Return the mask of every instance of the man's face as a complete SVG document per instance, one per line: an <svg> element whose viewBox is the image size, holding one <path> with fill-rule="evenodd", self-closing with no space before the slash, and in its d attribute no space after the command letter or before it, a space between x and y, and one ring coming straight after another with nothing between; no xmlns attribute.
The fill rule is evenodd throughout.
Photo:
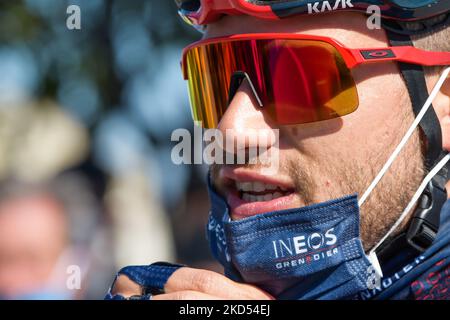
<svg viewBox="0 0 450 320"><path fill-rule="evenodd" d="M245 136L247 131L279 129L279 144L272 146L279 155L279 169L274 176L263 175L260 167L253 165L214 165L211 169L213 182L218 191L226 197L235 220L266 212L304 206L337 198L354 193L362 194L391 154L414 119L406 87L395 63L389 62L373 65L367 64L352 71L357 87L360 103L356 111L344 117L313 123L288 126L279 126L266 115L264 109L259 108L247 82L243 83L231 102L218 127L227 138ZM383 30L368 30L365 16L354 13L336 13L329 15L295 17L279 21L268 21L246 16L236 17L228 16L209 26L205 38L244 33L296 33L331 37L350 48L373 48L390 46ZM424 175L420 138L417 131L361 209L361 227L363 243L366 249L374 245L393 223L409 201ZM249 142L247 148L255 147Z"/></svg>
<svg viewBox="0 0 450 320"><path fill-rule="evenodd" d="M55 268L58 261L66 245L67 229L64 213L59 205L47 195L37 195L14 198L0 203L0 296L11 298L25 295L38 290L42 290Z"/></svg>

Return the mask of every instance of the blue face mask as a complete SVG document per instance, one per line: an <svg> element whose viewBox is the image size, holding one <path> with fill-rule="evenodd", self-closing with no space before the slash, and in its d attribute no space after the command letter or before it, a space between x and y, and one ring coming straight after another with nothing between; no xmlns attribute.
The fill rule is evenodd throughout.
<svg viewBox="0 0 450 320"><path fill-rule="evenodd" d="M359 209L356 195L302 208L262 214L239 221L231 221L228 207L224 200L209 185L209 191L212 207L208 224L208 237L213 255L218 259L225 268L226 275L234 280L253 284L280 299L335 299L350 298L367 287L368 280L373 276L373 269L363 250L359 235Z"/></svg>
<svg viewBox="0 0 450 320"><path fill-rule="evenodd" d="M208 238L213 256L225 267L225 274L233 280L256 285L279 299L350 299L355 297L361 290L378 288L382 273L374 250L399 226L413 207L427 184L450 159L449 154L427 175L410 202L391 229L366 256L361 242L359 229L360 207L364 202L393 162L416 128L450 71L448 68L441 77L427 102L406 135L362 197L358 200L357 195L352 195L339 199L300 208L261 214L238 221L232 221L229 214L229 209L224 199L216 193L208 178L208 185L211 204L211 209L207 229Z"/></svg>

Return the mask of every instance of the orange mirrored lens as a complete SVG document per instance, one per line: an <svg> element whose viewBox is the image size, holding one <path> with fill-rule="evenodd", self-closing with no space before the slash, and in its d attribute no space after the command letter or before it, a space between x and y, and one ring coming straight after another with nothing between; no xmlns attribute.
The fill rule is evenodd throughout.
<svg viewBox="0 0 450 320"><path fill-rule="evenodd" d="M207 128L215 128L227 109L231 77L235 72L242 71L248 74L263 104L262 112L266 112L277 123L281 125L299 124L336 118L354 112L359 104L357 91L352 75L338 51L331 45L325 42L312 40L287 40L260 39L256 40L235 40L217 43L208 43L191 48L187 53L186 62L189 92L193 118Z"/></svg>

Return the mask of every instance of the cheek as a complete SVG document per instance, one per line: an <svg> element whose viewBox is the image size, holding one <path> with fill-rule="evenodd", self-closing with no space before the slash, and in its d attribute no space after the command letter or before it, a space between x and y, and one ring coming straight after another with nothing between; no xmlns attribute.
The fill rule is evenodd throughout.
<svg viewBox="0 0 450 320"><path fill-rule="evenodd" d="M360 158L386 149L386 145L390 145L395 137L395 133L401 128L405 127L403 114L405 114L406 103L405 96L406 88L400 76L395 74L396 66L388 64L379 68L373 66L363 67L355 70L354 75L357 86L360 103L358 108L355 112L341 118L314 123L295 126L286 126L282 131L282 135L290 137L290 143L296 146L302 153L309 154L315 158L321 157L326 154L333 154L337 157L344 158Z"/></svg>
<svg viewBox="0 0 450 320"><path fill-rule="evenodd" d="M352 70L352 74L357 86L359 98L360 98L360 109L369 105L378 104L390 105L399 108L403 107L397 104L407 91L406 86L399 72L399 70L396 64L391 62L386 63L372 64L366 64Z"/></svg>
<svg viewBox="0 0 450 320"><path fill-rule="evenodd" d="M406 105L408 101L407 89L400 75L396 74L397 70L396 66L392 64L386 64L378 66L369 65L359 68L354 71L354 75L358 90L358 94L360 102L357 110L346 119L353 124L357 132L377 138L377 133L384 132L389 132L403 126Z"/></svg>

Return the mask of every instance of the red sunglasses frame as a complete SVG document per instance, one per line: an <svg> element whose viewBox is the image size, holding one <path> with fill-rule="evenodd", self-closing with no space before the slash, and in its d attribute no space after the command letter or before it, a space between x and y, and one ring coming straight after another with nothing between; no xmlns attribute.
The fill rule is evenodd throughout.
<svg viewBox="0 0 450 320"><path fill-rule="evenodd" d="M275 40L279 39L292 40L313 40L327 43L333 46L341 55L350 70L362 64L369 63L374 63L390 61L394 61L420 65L425 66L441 66L450 65L450 52L437 52L424 50L410 46L385 47L381 48L360 48L352 49L346 47L336 40L328 37L309 35L286 33L256 33L254 34L240 34L206 39L195 42L183 49L181 65L184 79L188 81L187 63L186 65L187 54L190 49L208 44L247 40L266 40L270 39Z"/></svg>

